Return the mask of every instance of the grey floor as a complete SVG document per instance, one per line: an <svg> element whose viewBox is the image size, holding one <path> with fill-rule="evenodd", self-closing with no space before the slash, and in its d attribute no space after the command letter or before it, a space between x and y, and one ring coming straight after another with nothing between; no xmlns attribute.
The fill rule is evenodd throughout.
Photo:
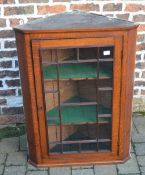
<svg viewBox="0 0 145 175"><path fill-rule="evenodd" d="M71 167L53 168L48 169L48 168L39 169L34 167L28 163L27 162L27 154L26 137L25 135L20 137L5 139L1 140L0 143L0 175L145 175L145 117L135 116L134 118L133 116L132 133L132 140L131 155L131 159L127 161L127 162L123 164L113 165L99 165Z"/></svg>

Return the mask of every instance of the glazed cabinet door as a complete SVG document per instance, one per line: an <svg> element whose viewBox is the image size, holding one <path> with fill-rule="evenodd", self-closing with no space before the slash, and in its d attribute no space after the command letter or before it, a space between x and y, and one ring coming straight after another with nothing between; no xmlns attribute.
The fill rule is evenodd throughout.
<svg viewBox="0 0 145 175"><path fill-rule="evenodd" d="M42 156L43 160L50 159L50 163L60 161L60 157L68 159L68 162L76 159L80 160L82 158L82 154L87 157L95 160L95 158L99 157L99 159L107 157L112 158L117 156L118 151L119 119L120 115L119 111L120 101L121 62L121 58L122 44L121 37L107 37L105 38L92 38L72 39L50 40L32 40L32 49L37 100L38 116L40 131L40 137Z"/></svg>

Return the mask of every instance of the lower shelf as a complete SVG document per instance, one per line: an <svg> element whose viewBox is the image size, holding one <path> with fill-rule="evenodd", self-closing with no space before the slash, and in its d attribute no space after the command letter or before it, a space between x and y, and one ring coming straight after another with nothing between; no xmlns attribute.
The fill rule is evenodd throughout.
<svg viewBox="0 0 145 175"><path fill-rule="evenodd" d="M97 105L86 105L84 106L62 106L61 109L62 124L73 124L88 123L92 123L97 122ZM60 124L59 117L59 115L58 108L56 107L47 112L47 120L48 124ZM111 114L111 110L101 105L99 105L98 108L98 114ZM73 102L73 103L82 101L83 100L79 97L72 97L72 98L66 101L65 102L65 103L70 102L68 103ZM111 117L98 117L98 122L109 122L111 119Z"/></svg>
<svg viewBox="0 0 145 175"><path fill-rule="evenodd" d="M60 142L53 142L53 144L50 143L50 147L52 145L54 146L49 150L49 154L50 153L54 154L52 153L58 154L62 152L65 153L71 152L70 153L87 152L92 152L90 151L97 152L102 152L100 151L106 152L110 152L111 150L111 139L106 139L92 140L87 136L82 133L84 132L80 132L77 130L76 132L66 138L62 143Z"/></svg>

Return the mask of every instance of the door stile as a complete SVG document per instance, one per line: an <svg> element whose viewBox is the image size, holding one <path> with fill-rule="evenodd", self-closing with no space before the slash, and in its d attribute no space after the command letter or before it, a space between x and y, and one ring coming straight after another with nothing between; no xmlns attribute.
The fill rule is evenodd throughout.
<svg viewBox="0 0 145 175"><path fill-rule="evenodd" d="M119 147L118 148L119 138L119 128L120 110L120 104L121 86L121 63L122 43L122 37L116 37L115 40L115 48L114 61L113 78L113 97L112 114L112 140L113 138L112 147L112 152L114 155L119 152L118 151Z"/></svg>
<svg viewBox="0 0 145 175"><path fill-rule="evenodd" d="M42 72L40 56L40 44L38 40L35 44L32 40L32 49L33 57L34 71L36 87L37 104L38 116L39 123L40 135L40 140L41 150L42 158L46 158L48 153L47 134L46 130L47 128L46 124L45 109L44 97L42 76Z"/></svg>

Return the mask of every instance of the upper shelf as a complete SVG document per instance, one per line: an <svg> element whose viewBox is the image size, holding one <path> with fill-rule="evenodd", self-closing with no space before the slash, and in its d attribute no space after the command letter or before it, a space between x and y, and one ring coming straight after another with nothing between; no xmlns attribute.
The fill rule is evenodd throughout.
<svg viewBox="0 0 145 175"><path fill-rule="evenodd" d="M97 78L97 65L94 63L81 63L77 64L63 64L59 65L58 71L59 77L59 79L88 79ZM113 77L112 76L112 64L107 64L101 63L99 67L100 67L98 71L99 71L99 79L104 79ZM56 65L50 65L52 66L47 66L43 67L43 75L45 80L50 80L57 79L57 69Z"/></svg>
<svg viewBox="0 0 145 175"><path fill-rule="evenodd" d="M122 30L130 28L134 28L138 26L135 23L128 21L115 18L105 17L107 16L99 15L94 13L90 13L77 11L73 11L71 12L66 12L64 13L51 16L46 16L46 18L43 18L39 19L29 22L26 24L15 27L14 30L19 30L26 33L29 32L27 33L42 31L40 32L46 31L50 32L55 30L56 31L73 30L86 30L90 29L101 30L115 30L117 29Z"/></svg>

